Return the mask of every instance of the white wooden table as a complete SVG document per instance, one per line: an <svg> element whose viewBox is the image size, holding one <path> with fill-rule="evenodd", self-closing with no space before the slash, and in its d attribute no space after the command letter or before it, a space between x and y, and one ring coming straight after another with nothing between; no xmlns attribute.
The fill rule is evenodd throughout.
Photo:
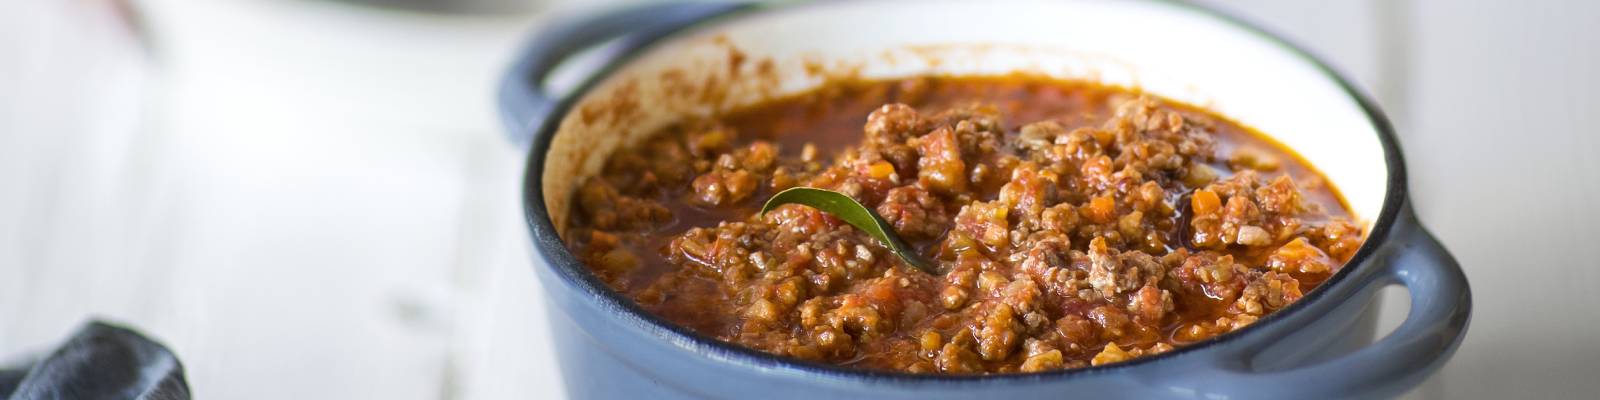
<svg viewBox="0 0 1600 400"><path fill-rule="evenodd" d="M491 399L559 397L561 391L517 203L521 154L500 140L491 94L513 47L542 16L438 16L314 1L262 0L150 0L141 2L155 45L146 51L132 45L97 1L0 3L0 361L47 348L90 315L126 321L169 344L185 361L193 389L201 399L281 398ZM1243 0L1226 4L1316 49L1375 92L1401 128L1419 211L1467 268L1477 303L1470 335L1453 361L1409 398L1593 398L1600 387L1592 372L1600 363L1600 294L1600 263L1589 256L1600 233L1600 140L1587 127L1600 125L1600 2ZM1403 318L1405 304L1396 292L1385 305L1387 327Z"/></svg>

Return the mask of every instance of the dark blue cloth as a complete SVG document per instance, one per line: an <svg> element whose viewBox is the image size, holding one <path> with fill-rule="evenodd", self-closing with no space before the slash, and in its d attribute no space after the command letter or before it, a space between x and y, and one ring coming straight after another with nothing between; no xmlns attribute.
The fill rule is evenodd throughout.
<svg viewBox="0 0 1600 400"><path fill-rule="evenodd" d="M181 362L168 349L133 330L93 320L79 329L70 339L42 360L13 369L0 369L0 399L73 399L95 400L102 399L186 400L190 397Z"/></svg>

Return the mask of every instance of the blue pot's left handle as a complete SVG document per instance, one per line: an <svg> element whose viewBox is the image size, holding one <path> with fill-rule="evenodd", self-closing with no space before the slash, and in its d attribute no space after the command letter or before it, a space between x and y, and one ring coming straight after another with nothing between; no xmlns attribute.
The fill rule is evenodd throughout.
<svg viewBox="0 0 1600 400"><path fill-rule="evenodd" d="M604 56L603 65L608 66L663 37L705 20L750 6L746 3L666 3L632 7L581 18L563 18L549 21L518 54L516 60L501 82L498 98L502 121L510 140L522 149L529 148L534 134L550 117L560 99L546 89L545 80L554 69L574 54L613 39L619 39L618 46Z"/></svg>

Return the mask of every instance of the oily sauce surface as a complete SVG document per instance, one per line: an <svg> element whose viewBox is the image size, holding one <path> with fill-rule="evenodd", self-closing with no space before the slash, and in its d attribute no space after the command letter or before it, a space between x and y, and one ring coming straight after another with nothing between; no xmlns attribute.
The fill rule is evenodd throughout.
<svg viewBox="0 0 1600 400"><path fill-rule="evenodd" d="M1339 269L1364 239L1334 188L1291 151L1244 127L1203 110L1121 88L1021 76L845 82L708 119L685 121L611 157L601 175L586 180L577 192L568 244L598 277L651 312L711 337L775 354L863 368L955 374L1031 371L1099 365L1162 352L1244 326L1295 301ZM940 264L941 276L910 268L874 240L824 212L789 204L763 217L754 214L770 194L794 186L818 187L847 193L883 216L902 237Z"/></svg>

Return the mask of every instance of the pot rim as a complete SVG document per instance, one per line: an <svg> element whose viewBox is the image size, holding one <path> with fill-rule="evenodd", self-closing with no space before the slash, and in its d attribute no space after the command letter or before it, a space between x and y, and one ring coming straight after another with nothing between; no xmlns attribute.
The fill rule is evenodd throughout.
<svg viewBox="0 0 1600 400"><path fill-rule="evenodd" d="M699 22L649 42L603 66L555 105L550 114L536 129L526 163L523 184L523 209L536 248L563 281L584 294L583 300L597 302L598 308L631 326L663 340L680 349L719 361L764 370L786 371L811 377L893 384L958 384L1035 382L1112 374L1167 360L1191 357L1210 349L1245 340L1251 334L1319 302L1340 301L1327 295L1336 286L1362 283L1349 277L1359 269L1370 269L1377 249L1383 246L1403 209L1407 193L1406 170L1397 135L1387 116L1369 96L1319 56L1283 36L1235 14L1212 7L1173 0L1145 0L1190 11L1241 29L1308 63L1355 101L1376 131L1386 165L1386 191L1378 215L1361 246L1343 268L1299 300L1244 327L1162 353L1105 365L1035 372L982 375L943 375L860 369L779 356L707 337L649 313L596 278L567 248L549 214L542 193L546 155L563 118L579 100L609 76L644 52L685 30L765 12L780 12L793 8L823 5L832 2L748 6Z"/></svg>

